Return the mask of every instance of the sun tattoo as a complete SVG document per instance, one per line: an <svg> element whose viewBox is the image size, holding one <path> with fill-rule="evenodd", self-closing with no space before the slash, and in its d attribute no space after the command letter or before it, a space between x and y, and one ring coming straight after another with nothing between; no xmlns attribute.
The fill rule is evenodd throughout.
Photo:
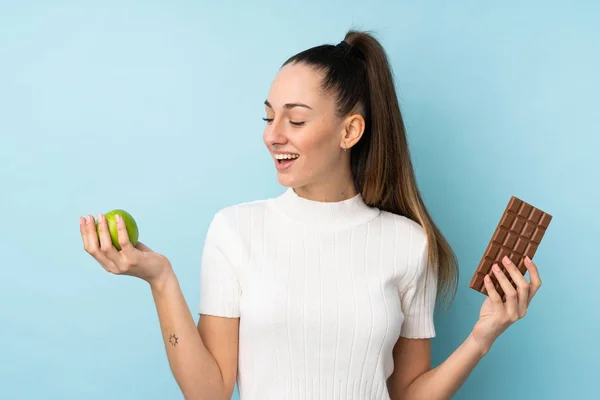
<svg viewBox="0 0 600 400"><path fill-rule="evenodd" d="M176 346L178 343L178 338L174 335L176 334L171 334L173 335L170 335L169 339L169 343L170 343L174 346Z"/></svg>

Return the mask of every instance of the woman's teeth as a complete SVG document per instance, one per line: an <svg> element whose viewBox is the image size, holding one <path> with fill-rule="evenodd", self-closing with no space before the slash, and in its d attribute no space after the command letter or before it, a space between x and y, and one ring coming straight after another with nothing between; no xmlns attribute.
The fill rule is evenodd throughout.
<svg viewBox="0 0 600 400"><path fill-rule="evenodd" d="M278 154L280 155L275 155L275 158L278 160L294 159L299 157L299 155L297 154Z"/></svg>

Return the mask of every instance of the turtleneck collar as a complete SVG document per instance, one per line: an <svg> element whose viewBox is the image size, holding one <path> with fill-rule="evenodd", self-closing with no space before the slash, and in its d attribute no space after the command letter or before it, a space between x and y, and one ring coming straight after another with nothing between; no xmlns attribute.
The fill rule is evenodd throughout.
<svg viewBox="0 0 600 400"><path fill-rule="evenodd" d="M274 206L297 223L305 224L314 226L318 228L331 229L337 229L362 224L376 217L380 214L380 210L375 207L370 207L365 204L360 193L349 199L335 202L323 202L306 199L298 195L293 188L289 187L284 193L273 199Z"/></svg>

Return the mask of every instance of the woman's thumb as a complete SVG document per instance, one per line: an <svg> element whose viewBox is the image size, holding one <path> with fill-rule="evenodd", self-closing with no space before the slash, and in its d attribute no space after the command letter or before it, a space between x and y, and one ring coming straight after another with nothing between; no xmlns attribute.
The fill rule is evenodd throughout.
<svg viewBox="0 0 600 400"><path fill-rule="evenodd" d="M138 241L134 248L136 248L141 251L146 252L152 252L152 249L151 249L142 243L143 242Z"/></svg>

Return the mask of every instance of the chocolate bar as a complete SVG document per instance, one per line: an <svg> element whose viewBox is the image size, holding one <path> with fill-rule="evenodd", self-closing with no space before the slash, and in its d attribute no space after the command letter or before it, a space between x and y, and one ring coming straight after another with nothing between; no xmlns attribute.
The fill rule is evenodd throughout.
<svg viewBox="0 0 600 400"><path fill-rule="evenodd" d="M505 268L502 262L503 257L507 256L517 267L524 276L527 270L524 262L525 256L533 258L550 223L552 216L512 195L480 262L470 282L469 287L486 295L487 291L484 282L485 275L489 273L495 288L505 302L504 292L491 268L496 262L515 289L516 285L509 273Z"/></svg>

